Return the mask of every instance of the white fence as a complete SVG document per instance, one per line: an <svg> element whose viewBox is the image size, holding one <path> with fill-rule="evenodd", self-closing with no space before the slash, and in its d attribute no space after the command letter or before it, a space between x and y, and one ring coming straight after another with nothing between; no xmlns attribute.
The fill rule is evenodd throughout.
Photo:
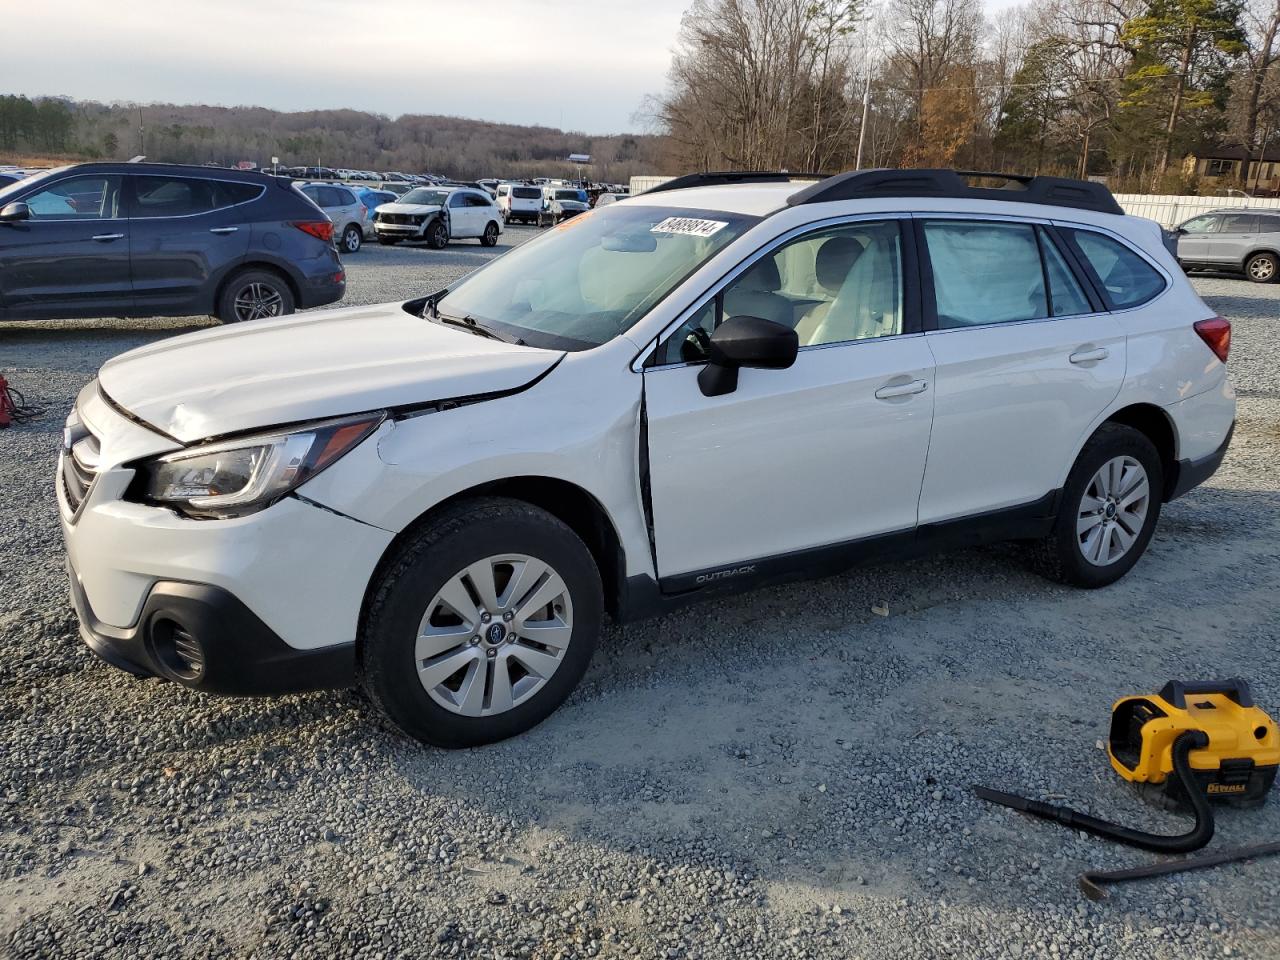
<svg viewBox="0 0 1280 960"><path fill-rule="evenodd" d="M1258 209L1280 209L1280 198L1263 198L1127 194L1116 194L1115 198L1127 214L1143 217L1156 221L1165 227L1172 227L1198 214L1216 209L1248 207ZM663 176L637 176L631 178L630 187L633 196L673 178Z"/></svg>
<svg viewBox="0 0 1280 960"><path fill-rule="evenodd" d="M1248 208L1280 209L1280 198L1267 198L1117 194L1115 198L1127 214L1153 219L1165 227L1172 227L1198 214L1220 208Z"/></svg>

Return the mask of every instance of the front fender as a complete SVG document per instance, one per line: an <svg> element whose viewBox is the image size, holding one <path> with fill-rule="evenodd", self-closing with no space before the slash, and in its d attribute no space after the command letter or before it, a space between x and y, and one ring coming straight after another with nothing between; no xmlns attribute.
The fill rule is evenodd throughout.
<svg viewBox="0 0 1280 960"><path fill-rule="evenodd" d="M409 416L388 423L353 452L298 490L305 497L346 515L394 533L401 532L434 507L462 493L498 481L522 477L548 478L572 484L593 497L608 515L623 547L627 576L654 575L637 471L641 378L624 367L585 361L589 354L575 354L540 382L518 393ZM629 346L616 351L624 364Z"/></svg>

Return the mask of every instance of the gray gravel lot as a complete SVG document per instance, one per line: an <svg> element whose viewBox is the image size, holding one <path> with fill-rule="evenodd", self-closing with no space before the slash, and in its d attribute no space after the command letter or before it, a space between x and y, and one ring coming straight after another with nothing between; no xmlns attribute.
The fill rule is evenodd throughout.
<svg viewBox="0 0 1280 960"><path fill-rule="evenodd" d="M1280 957L1280 858L1128 886L1096 905L1080 897L1074 881L1081 869L1138 865L1154 858L979 803L967 789L975 781L1065 801L1104 816L1171 832L1184 822L1142 806L1112 775L1101 747L1113 699L1179 678L1248 676L1261 703L1280 713L1280 478L1279 289L1226 278L1196 278L1203 297L1234 324L1233 374L1241 395L1239 428L1227 462L1210 484L1168 507L1148 555L1125 581L1100 592L1079 592L1037 579L1008 546L968 551L759 592L608 632L582 687L557 714L530 734L486 749L450 753L419 747L385 728L357 692L259 700L210 699L160 682L138 682L98 662L79 642L67 599L51 479L62 420L78 389L108 355L191 326L189 320L0 325L0 369L48 414L0 437L0 957L876 957ZM432 289L494 254L466 244L443 251L369 247L349 259L349 304L404 298ZM1280 797L1260 811L1221 813L1215 848L1280 838Z"/></svg>

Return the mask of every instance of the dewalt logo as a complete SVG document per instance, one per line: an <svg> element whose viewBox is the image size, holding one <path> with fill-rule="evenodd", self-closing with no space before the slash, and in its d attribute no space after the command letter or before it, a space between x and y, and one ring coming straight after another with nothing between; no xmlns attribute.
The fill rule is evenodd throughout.
<svg viewBox="0 0 1280 960"><path fill-rule="evenodd" d="M1212 794L1221 794L1244 793L1246 789L1246 785L1242 784L1228 784L1210 783L1207 787L1207 793Z"/></svg>

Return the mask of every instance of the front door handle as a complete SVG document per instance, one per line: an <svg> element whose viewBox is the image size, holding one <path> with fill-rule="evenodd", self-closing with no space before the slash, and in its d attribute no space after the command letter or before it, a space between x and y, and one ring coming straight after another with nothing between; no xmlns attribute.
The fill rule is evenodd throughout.
<svg viewBox="0 0 1280 960"><path fill-rule="evenodd" d="M240 228L234 226L226 226L211 228L208 232L215 234L227 234L235 232Z"/></svg>
<svg viewBox="0 0 1280 960"><path fill-rule="evenodd" d="M1109 358L1109 351L1105 348L1096 348L1088 350L1080 350L1070 355L1069 361L1074 364L1079 364L1100 361Z"/></svg>
<svg viewBox="0 0 1280 960"><path fill-rule="evenodd" d="M124 233L115 233L113 234L106 234L94 235L91 239L95 241L104 242L108 242L124 238Z"/></svg>
<svg viewBox="0 0 1280 960"><path fill-rule="evenodd" d="M889 399L922 393L927 389L928 383L923 380L913 380L906 383L884 386L876 390L874 395L878 399Z"/></svg>

